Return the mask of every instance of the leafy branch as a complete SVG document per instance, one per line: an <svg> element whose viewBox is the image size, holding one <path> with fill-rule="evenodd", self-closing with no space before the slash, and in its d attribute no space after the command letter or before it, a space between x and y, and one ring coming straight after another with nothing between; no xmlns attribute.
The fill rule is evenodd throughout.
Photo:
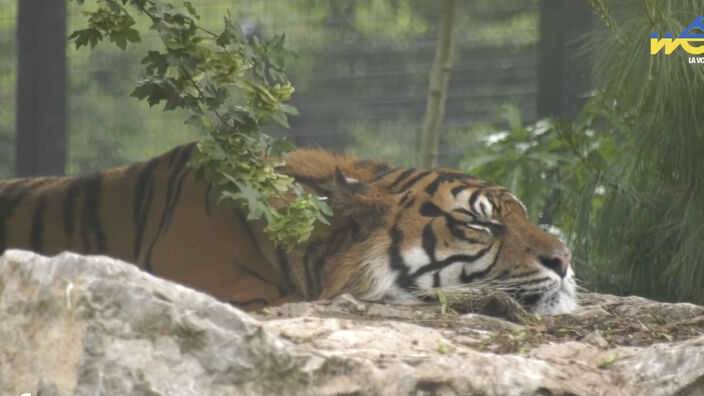
<svg viewBox="0 0 704 396"><path fill-rule="evenodd" d="M191 2L184 1L182 10L167 2L156 0L97 0L97 10L82 12L88 23L88 28L74 31L69 37L78 48L88 45L92 48L106 39L122 49L141 40L134 16L146 17L151 24L150 29L157 32L164 47L159 50L149 50L142 60L144 72L131 95L152 105L164 103L164 110L183 109L190 113L187 123L208 131L210 135L199 142L190 164L199 176L219 190L219 202L233 204L246 209L248 220L266 219L265 231L274 243L289 248L308 239L317 223L327 223L325 216L331 215L330 209L321 198L307 193L291 177L277 172L276 168L283 164L283 156L294 147L283 139L270 137L260 132L263 126L271 123L288 128L288 115L297 115L297 110L287 103L294 90L285 74L285 65L294 56L285 46L285 36L274 36L271 40L248 39L230 15L225 16L222 29L216 32L198 24L200 17Z"/></svg>

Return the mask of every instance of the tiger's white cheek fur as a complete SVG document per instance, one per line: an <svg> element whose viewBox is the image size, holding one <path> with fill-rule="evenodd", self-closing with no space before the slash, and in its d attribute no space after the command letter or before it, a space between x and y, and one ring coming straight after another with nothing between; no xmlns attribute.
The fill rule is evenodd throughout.
<svg viewBox="0 0 704 396"><path fill-rule="evenodd" d="M370 300L377 300L384 299L402 303L417 303L418 299L413 293L398 286L395 281L399 275L384 259L375 259L378 261L373 266L373 286L359 298ZM437 272L442 287L452 286L461 284L461 276L463 272L468 275L485 270L492 263L493 258L488 256L472 262L457 261L438 270L425 273L415 278L416 285L421 289L429 289L434 287L434 279ZM422 247L414 247L400 253L410 275L414 273L426 265L431 264L431 259ZM437 260L442 260L462 252L441 250L435 253ZM477 247L477 251L482 250ZM472 254L476 252L468 252Z"/></svg>
<svg viewBox="0 0 704 396"><path fill-rule="evenodd" d="M385 250L378 249L376 250L372 249L366 252L366 256L363 261L365 263L363 270L367 273L371 280L371 284L368 290L362 294L356 297L366 300L375 301L383 299L387 293L388 290L394 286L397 276L391 269L389 263L388 256Z"/></svg>
<svg viewBox="0 0 704 396"><path fill-rule="evenodd" d="M414 273L421 267L430 263L430 258L422 247L416 247L408 249L404 252L400 252L404 262L408 268L410 273Z"/></svg>

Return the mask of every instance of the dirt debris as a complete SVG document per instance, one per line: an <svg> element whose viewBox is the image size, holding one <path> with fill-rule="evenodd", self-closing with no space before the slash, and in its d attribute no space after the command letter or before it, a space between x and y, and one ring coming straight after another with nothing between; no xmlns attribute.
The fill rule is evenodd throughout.
<svg viewBox="0 0 704 396"><path fill-rule="evenodd" d="M539 316L528 313L513 299L501 292L444 295L441 299L421 305L406 305L364 302L345 294L331 301L326 301L285 304L279 307L268 308L254 314L261 320L296 317L303 313L312 317L346 319L358 322L388 320L395 320L437 329L450 329L456 341L479 351L498 353L524 353L539 345L572 341L584 342L603 350L618 346L647 346L659 343L668 343L684 340L704 334L704 307L687 304L664 304L638 297L617 297L583 292L579 297L579 309L573 313L553 316Z"/></svg>

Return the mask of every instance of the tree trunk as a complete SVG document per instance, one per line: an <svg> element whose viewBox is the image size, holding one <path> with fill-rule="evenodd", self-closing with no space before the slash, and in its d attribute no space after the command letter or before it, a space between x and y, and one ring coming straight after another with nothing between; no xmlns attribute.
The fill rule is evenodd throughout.
<svg viewBox="0 0 704 396"><path fill-rule="evenodd" d="M17 35L18 45L17 108L16 175L21 176L63 174L65 169L67 112L66 105L66 5L65 0L20 0L19 5Z"/></svg>
<svg viewBox="0 0 704 396"><path fill-rule="evenodd" d="M541 0L539 8L540 14L540 40L538 46L538 62L537 117L541 118L553 116L562 117L573 120L578 116L587 100L586 94L591 88L591 64L582 50L584 36L592 29L591 12L587 1ZM543 217L539 220L539 224L552 224L554 211L560 199L560 187L555 186L552 190L542 211Z"/></svg>
<svg viewBox="0 0 704 396"><path fill-rule="evenodd" d="M455 35L454 30L456 22L457 0L445 0L444 8L440 17L434 63L431 71L428 96L421 140L420 166L424 168L434 167L437 163L440 129L444 115L450 74L454 58Z"/></svg>
<svg viewBox="0 0 704 396"><path fill-rule="evenodd" d="M587 1L540 0L540 40L538 46L538 83L537 114L539 118L550 116L558 116L573 119L580 113L587 99L585 94L591 89L590 64L582 48L584 44L584 36L592 29L591 10Z"/></svg>

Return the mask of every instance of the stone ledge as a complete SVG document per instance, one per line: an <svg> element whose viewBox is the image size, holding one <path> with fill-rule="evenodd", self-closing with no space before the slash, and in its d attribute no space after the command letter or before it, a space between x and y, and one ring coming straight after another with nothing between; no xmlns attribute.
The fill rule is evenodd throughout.
<svg viewBox="0 0 704 396"><path fill-rule="evenodd" d="M264 310L251 315L192 290L152 276L131 265L105 257L86 257L68 253L49 258L13 249L0 259L0 395L87 395L391 395L698 395L704 392L704 308L689 304L664 304L641 298L588 294L581 295L582 308L573 314L513 321L476 314L451 311L441 314L438 306L405 306L359 302L346 295L329 302L299 303Z"/></svg>

